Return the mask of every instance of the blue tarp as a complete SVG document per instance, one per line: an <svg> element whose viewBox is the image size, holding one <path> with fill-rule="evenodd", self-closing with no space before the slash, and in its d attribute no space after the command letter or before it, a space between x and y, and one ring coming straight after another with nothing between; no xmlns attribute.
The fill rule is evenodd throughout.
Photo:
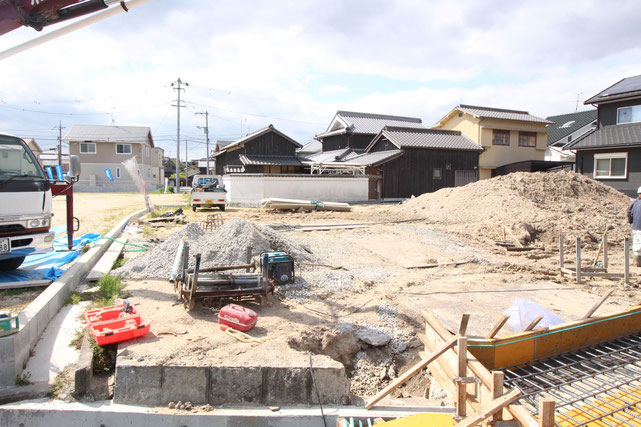
<svg viewBox="0 0 641 427"><path fill-rule="evenodd" d="M9 272L0 272L0 283L36 280L50 280L54 281L63 274L66 269L62 267L77 258L81 253L81 248L86 244L95 242L100 238L100 234L88 233L78 238L73 240L73 248L70 252L67 248L67 235L65 226L55 226L50 229L57 235L54 241L54 251L36 255L27 256L20 269Z"/></svg>

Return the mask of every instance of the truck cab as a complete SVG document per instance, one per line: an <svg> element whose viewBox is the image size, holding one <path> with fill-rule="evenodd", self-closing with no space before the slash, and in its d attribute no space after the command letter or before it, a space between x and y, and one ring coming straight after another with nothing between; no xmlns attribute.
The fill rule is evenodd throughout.
<svg viewBox="0 0 641 427"><path fill-rule="evenodd" d="M226 191L222 182L222 178L217 175L195 175L192 182L191 201L193 211L196 211L198 207L217 207L222 211L224 211L226 206Z"/></svg>
<svg viewBox="0 0 641 427"><path fill-rule="evenodd" d="M51 185L38 161L25 142L20 138L0 133L0 271L12 270L18 268L22 263L27 255L43 253L53 250L54 233L50 232L52 212L52 198Z"/></svg>

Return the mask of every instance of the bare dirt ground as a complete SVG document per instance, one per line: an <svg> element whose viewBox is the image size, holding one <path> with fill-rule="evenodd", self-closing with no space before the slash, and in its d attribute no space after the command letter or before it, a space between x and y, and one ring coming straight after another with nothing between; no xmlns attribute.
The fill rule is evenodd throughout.
<svg viewBox="0 0 641 427"><path fill-rule="evenodd" d="M584 238L583 260L594 259L603 230L608 229L610 241L609 254L611 272L623 272L623 237L630 232L623 215L630 199L602 184L574 174L516 174L424 195L400 205L356 205L352 212L278 212L230 207L222 215L226 221L236 216L263 225L334 224L380 222L408 219L421 219L415 222L371 225L365 228L306 232L294 230L279 232L309 249L320 266L298 265L296 284L277 288L274 298L261 306L247 305L259 313L259 325L249 333L265 341L260 344L239 343L218 329L214 310L200 306L190 313L180 304L169 281L147 280L126 280L126 291L141 313L152 322L152 333L127 345L129 357L142 363L162 364L281 363L303 361L309 352L330 357L343 363L352 382L353 402L379 391L416 359L422 347L414 335L425 327L419 311L431 309L448 328L455 329L462 313L472 314L468 333L482 336L490 330L498 316L518 298L528 298L548 308L567 321L581 318L607 289L617 290L598 313L602 314L639 303L639 268L631 267L632 283L627 285L618 280L589 278L579 285L558 273L558 234L563 232L566 239L566 261L574 259L573 238ZM151 248L184 226L169 226L131 237L130 241L147 244ZM431 380L424 374L394 392L397 397L421 397ZM509 240L512 236L537 249L527 252L508 252L494 242L503 239L503 227ZM189 221L199 222L218 210L185 213ZM442 264L430 269L407 268L424 264ZM443 403L442 395L431 394L433 404ZM511 332L507 324L501 334ZM380 333L372 342L371 333Z"/></svg>

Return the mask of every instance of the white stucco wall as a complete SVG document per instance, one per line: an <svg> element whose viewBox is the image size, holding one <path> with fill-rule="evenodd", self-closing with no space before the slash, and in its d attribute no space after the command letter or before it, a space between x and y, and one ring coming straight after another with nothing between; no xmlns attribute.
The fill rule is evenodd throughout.
<svg viewBox="0 0 641 427"><path fill-rule="evenodd" d="M345 176L337 177L329 176L293 175L232 174L223 175L223 182L227 191L227 197L228 203L244 205L258 205L262 199L271 197L310 200L341 202L367 201L369 176Z"/></svg>

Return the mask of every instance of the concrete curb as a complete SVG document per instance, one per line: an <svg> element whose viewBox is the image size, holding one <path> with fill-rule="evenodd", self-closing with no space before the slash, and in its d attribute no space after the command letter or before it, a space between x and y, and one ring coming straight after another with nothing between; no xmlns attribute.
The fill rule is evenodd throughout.
<svg viewBox="0 0 641 427"><path fill-rule="evenodd" d="M33 403L0 407L0 427L23 425L31 427L47 427L53 425L107 425L111 427L144 427L152 425L163 425L201 427L291 427L316 427L323 425L323 418L318 407L283 407L277 411L271 411L266 408L251 408L239 406L228 408L218 408L210 413L177 411L173 413L160 413L161 410L114 404L102 402L69 404L52 402L43 404ZM380 407L367 411L362 408L341 406L324 406L324 412L327 425L336 425L336 420L340 417L371 418L394 418L412 415L418 413L453 414L453 407Z"/></svg>
<svg viewBox="0 0 641 427"><path fill-rule="evenodd" d="M13 385L16 376L21 374L31 351L37 343L49 322L66 302L72 292L112 244L112 239L102 239L76 261L65 273L49 286L19 314L20 331L12 335L0 338L0 385ZM130 220L146 213L148 209L143 209L128 216L109 231L105 237L114 238L118 237Z"/></svg>

